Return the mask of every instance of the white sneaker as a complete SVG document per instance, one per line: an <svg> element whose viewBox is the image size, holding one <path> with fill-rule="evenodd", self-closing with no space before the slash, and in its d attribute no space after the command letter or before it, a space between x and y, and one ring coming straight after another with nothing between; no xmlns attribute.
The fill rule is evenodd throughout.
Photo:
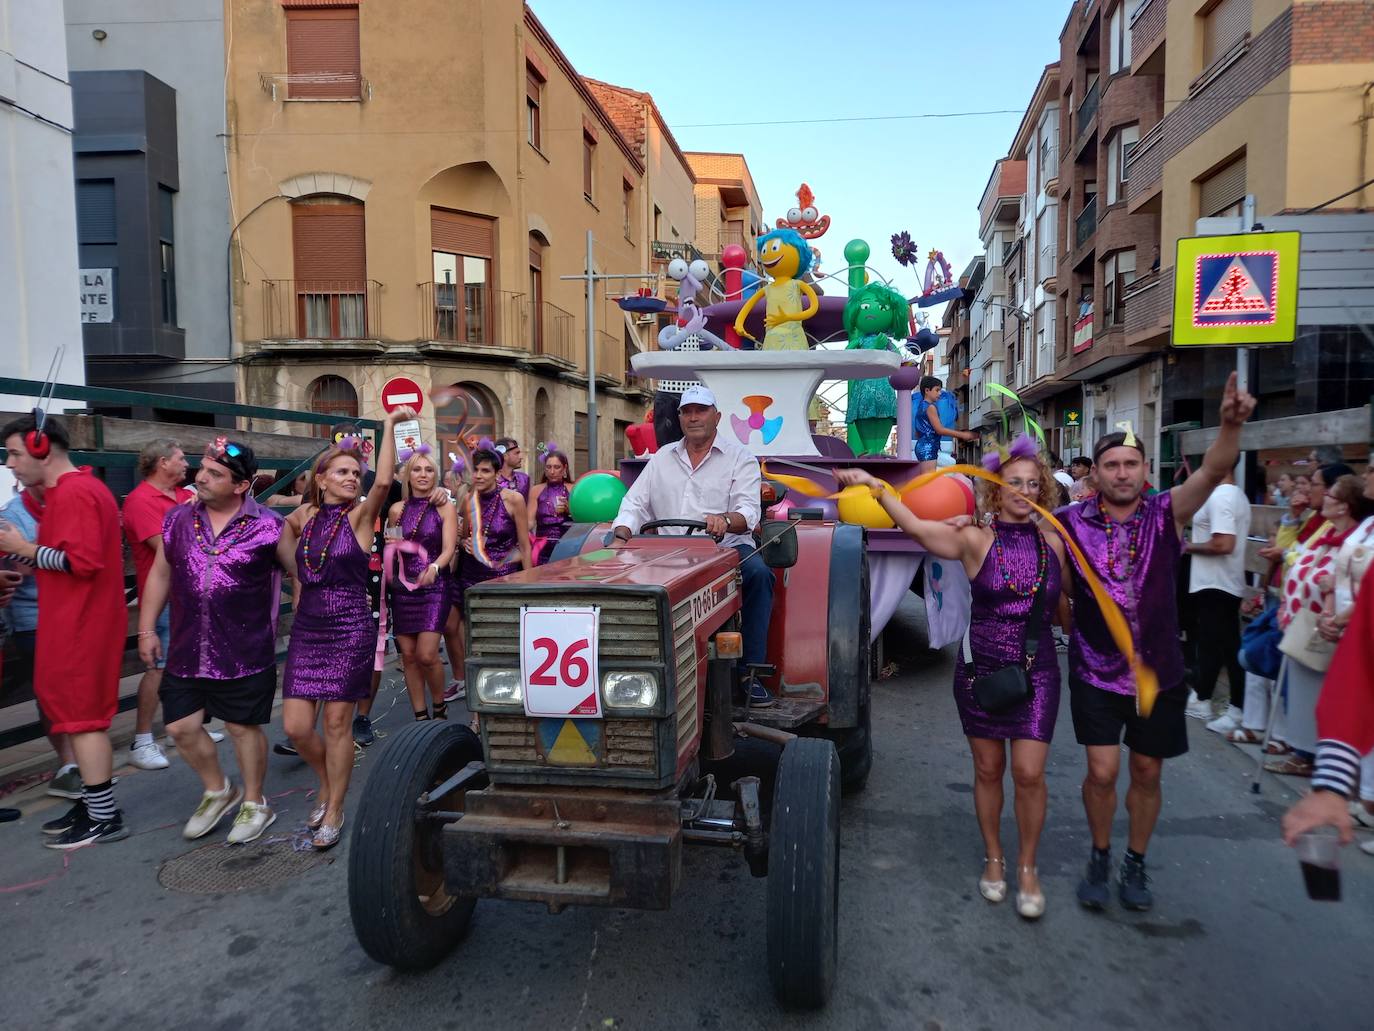
<svg viewBox="0 0 1374 1031"><path fill-rule="evenodd" d="M225 739L225 735L223 732L206 728L206 732L213 742L217 744L221 742Z"/></svg>
<svg viewBox="0 0 1374 1031"><path fill-rule="evenodd" d="M189 840L195 840L211 832L227 810L242 800L244 791L228 782L221 792L204 792L200 803L183 830L183 837Z"/></svg>
<svg viewBox="0 0 1374 1031"><path fill-rule="evenodd" d="M1349 803L1349 811L1353 820L1359 825L1366 829L1374 830L1374 814L1366 809L1362 801L1354 800Z"/></svg>
<svg viewBox="0 0 1374 1031"><path fill-rule="evenodd" d="M130 761L133 766L145 770L159 770L168 768L170 764L159 745L155 742L149 742L131 749Z"/></svg>
<svg viewBox="0 0 1374 1031"><path fill-rule="evenodd" d="M245 800L240 806L236 817L227 838L229 844L245 844L255 840L278 818L272 809L265 804L253 803Z"/></svg>
<svg viewBox="0 0 1374 1031"><path fill-rule="evenodd" d="M1212 720L1215 714L1210 700L1205 701L1200 699L1194 691L1190 689L1186 710L1186 715L1191 718L1207 720Z"/></svg>
<svg viewBox="0 0 1374 1031"><path fill-rule="evenodd" d="M1206 724L1206 729L1215 733L1226 735L1241 725L1242 711L1233 706L1228 706L1227 710L1220 716Z"/></svg>

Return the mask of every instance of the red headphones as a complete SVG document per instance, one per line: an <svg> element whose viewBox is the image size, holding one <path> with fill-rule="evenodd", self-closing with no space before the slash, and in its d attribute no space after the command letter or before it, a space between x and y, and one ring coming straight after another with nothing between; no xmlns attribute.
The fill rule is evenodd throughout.
<svg viewBox="0 0 1374 1031"><path fill-rule="evenodd" d="M22 438L26 450L31 457L41 460L49 456L51 448L51 440L42 429L47 414L36 407L33 411L36 428L25 433Z"/></svg>

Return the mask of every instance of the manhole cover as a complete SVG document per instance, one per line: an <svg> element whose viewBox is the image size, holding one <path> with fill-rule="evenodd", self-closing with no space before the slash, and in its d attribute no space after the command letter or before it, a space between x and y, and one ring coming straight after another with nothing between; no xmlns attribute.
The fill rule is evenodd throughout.
<svg viewBox="0 0 1374 1031"><path fill-rule="evenodd" d="M333 862L327 854L311 851L295 851L290 840L239 846L219 842L206 845L164 862L159 871L158 880L166 888L188 893L215 894L267 888L281 883L316 867Z"/></svg>

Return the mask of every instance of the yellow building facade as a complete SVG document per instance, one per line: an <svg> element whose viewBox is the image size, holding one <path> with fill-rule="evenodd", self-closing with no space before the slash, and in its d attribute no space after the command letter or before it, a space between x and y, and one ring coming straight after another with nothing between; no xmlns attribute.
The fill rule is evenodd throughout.
<svg viewBox="0 0 1374 1031"><path fill-rule="evenodd" d="M642 419L649 396L627 372L629 356L648 341L609 297L634 290L636 281L598 287L593 308L600 440L590 448L587 434L587 307L583 283L559 278L584 272L589 230L597 273L646 273L652 264L646 234L645 164L529 9L508 0L372 0L324 6L309 0L228 5L228 162L235 230L230 251L235 339L242 360L241 396L256 404L379 418L382 384L393 376L408 376L426 392L448 387L453 397L438 409L427 401L422 416L423 433L446 453L481 435L516 437L530 454L538 442L556 442L574 458L575 472L607 465L624 452L623 428Z"/></svg>

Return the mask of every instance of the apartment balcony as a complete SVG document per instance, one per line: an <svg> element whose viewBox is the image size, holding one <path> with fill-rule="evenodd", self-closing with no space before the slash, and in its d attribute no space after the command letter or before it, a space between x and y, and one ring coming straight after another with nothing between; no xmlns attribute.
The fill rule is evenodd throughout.
<svg viewBox="0 0 1374 1031"><path fill-rule="evenodd" d="M679 258L690 263L694 260L705 260L705 256L690 242L682 241L667 242L655 240L651 246L652 256L655 261L667 263L674 259Z"/></svg>
<svg viewBox="0 0 1374 1031"><path fill-rule="evenodd" d="M1085 95L1076 112L1074 125L1075 131L1075 156L1081 153L1084 145L1092 136L1096 128L1096 118L1101 98L1101 81L1096 79Z"/></svg>
<svg viewBox="0 0 1374 1031"><path fill-rule="evenodd" d="M1075 219L1075 251L1079 250L1089 243L1096 231L1097 223L1097 196L1094 195Z"/></svg>
<svg viewBox="0 0 1374 1031"><path fill-rule="evenodd" d="M1158 211L1162 190L1162 170L1164 162L1164 149L1161 142L1165 123L1162 119L1138 141L1126 163L1126 176L1125 191L1128 211L1132 213L1145 209Z"/></svg>
<svg viewBox="0 0 1374 1031"><path fill-rule="evenodd" d="M1156 75L1163 74L1165 31L1167 16L1167 0L1146 0L1135 11L1130 24L1132 58L1131 75Z"/></svg>
<svg viewBox="0 0 1374 1031"><path fill-rule="evenodd" d="M596 376L598 383L621 384L626 381L628 368L623 340L599 329L596 333Z"/></svg>
<svg viewBox="0 0 1374 1031"><path fill-rule="evenodd" d="M373 280L312 280L277 279L263 281L263 347L274 350L309 351L327 344L332 352L378 352L386 349L378 338L380 331L379 307L382 284Z"/></svg>
<svg viewBox="0 0 1374 1031"><path fill-rule="evenodd" d="M525 333L521 339L527 341L531 355L570 368L578 367L578 346L576 337L574 316L549 302L534 302L522 296Z"/></svg>
<svg viewBox="0 0 1374 1031"><path fill-rule="evenodd" d="M526 302L524 295L508 291L495 290L485 284L464 285L449 283L426 282L418 284L421 309L421 338L430 350L445 352L477 347L514 356L530 349L531 342L526 316Z"/></svg>
<svg viewBox="0 0 1374 1031"><path fill-rule="evenodd" d="M1174 279L1174 268L1149 273L1136 281L1125 291L1123 302L1125 339L1128 346L1155 349L1167 343L1171 332Z"/></svg>

